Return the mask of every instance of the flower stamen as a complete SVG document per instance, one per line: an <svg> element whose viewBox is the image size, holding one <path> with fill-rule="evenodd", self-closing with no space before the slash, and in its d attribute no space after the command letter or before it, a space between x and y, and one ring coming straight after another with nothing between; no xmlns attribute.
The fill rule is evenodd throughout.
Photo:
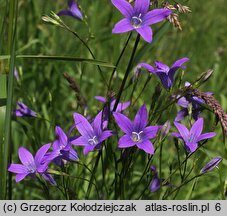
<svg viewBox="0 0 227 216"><path fill-rule="evenodd" d="M135 142L141 142L142 141L142 137L143 131L138 132L140 133L134 132L132 132L132 134L131 139Z"/></svg>
<svg viewBox="0 0 227 216"><path fill-rule="evenodd" d="M88 140L88 143L92 145L97 145L99 142L96 136L92 137L94 138Z"/></svg>

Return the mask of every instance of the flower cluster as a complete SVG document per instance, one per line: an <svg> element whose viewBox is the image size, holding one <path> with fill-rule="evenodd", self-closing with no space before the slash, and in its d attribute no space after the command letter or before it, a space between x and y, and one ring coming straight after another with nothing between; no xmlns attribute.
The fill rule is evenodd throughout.
<svg viewBox="0 0 227 216"><path fill-rule="evenodd" d="M18 153L21 164L10 164L7 170L16 174L16 182L19 182L27 176L47 181L53 185L58 185L51 174L50 164L53 163L57 166L62 168L67 163L71 161L79 161L79 156L75 148L82 146L84 156L93 151L101 151L105 141L107 145L115 145L108 140L113 140L113 136L120 137L117 141L120 149L132 148L142 150L143 154L147 153L150 158L160 146L156 141L159 134L159 142L163 141L171 128L169 119L164 125L158 125L151 123L159 120L151 121L152 117L150 111L145 103L136 111L132 105L132 100L124 102L120 102L120 96L107 98L101 96L96 96L95 99L103 103L103 109L99 109L97 114L91 121L85 116L77 112L73 113L74 124L66 134L61 127L55 126L55 132L57 139L50 143L44 145L38 149L34 157L26 148L20 146ZM173 123L178 132L172 132L171 136L181 140L187 152L194 153L201 144L200 142L211 138L215 136L216 132L210 132L202 133L204 124L204 119L199 115L203 110L202 105L206 102L199 97L191 95L180 95L176 94L176 104L182 108L178 113ZM173 12L169 9L165 8L150 10L150 0L135 0L134 7L127 0L111 0L113 5L118 9L125 18L119 21L114 27L112 33L121 33L131 31L135 31L147 42L152 43L152 30L150 25L160 22L167 18ZM154 62L155 67L143 62L137 65L136 69L145 68L148 72L157 76L160 80L166 92L170 93L174 87L174 78L175 74L178 70L186 68L185 63L189 61L189 58L185 57L177 60L170 67L159 61ZM79 8L77 3L73 0L68 0L68 9L62 10L58 13L58 16L70 16L80 20L83 20L83 15ZM25 116L32 117L37 117L37 113L21 102L17 102L18 107L15 111L15 115L19 117ZM155 166L151 166L153 177L150 187L150 192L155 192L159 190L162 185L163 179L160 179ZM221 157L216 157L207 164L201 171L202 174L210 171L220 163L222 159ZM191 114L194 120L189 123L193 124L189 130L184 124L178 122ZM133 120L129 114L133 113L137 111ZM112 130L113 126L116 131L118 127L122 130L116 132ZM186 82L185 87L191 86L190 82ZM172 186L168 181L163 186ZM128 112L129 107L133 112ZM190 105L193 109L190 113ZM72 132L77 135L71 136ZM213 94L208 92L207 94Z"/></svg>

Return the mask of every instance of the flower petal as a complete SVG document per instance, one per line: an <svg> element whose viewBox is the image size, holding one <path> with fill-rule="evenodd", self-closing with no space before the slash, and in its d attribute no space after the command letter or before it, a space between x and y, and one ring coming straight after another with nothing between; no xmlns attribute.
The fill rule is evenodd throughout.
<svg viewBox="0 0 227 216"><path fill-rule="evenodd" d="M141 14L139 13L143 14L147 13L148 9L149 11L150 0L136 0L135 3L134 10L136 14Z"/></svg>
<svg viewBox="0 0 227 216"><path fill-rule="evenodd" d="M135 29L142 37L146 42L151 43L152 41L152 30L150 26L144 26L140 28L137 28Z"/></svg>
<svg viewBox="0 0 227 216"><path fill-rule="evenodd" d="M82 136L79 137L73 140L71 140L71 143L74 145L80 146L84 146L89 145L88 140L86 137Z"/></svg>
<svg viewBox="0 0 227 216"><path fill-rule="evenodd" d="M173 85L173 80L171 80L169 76L168 77L168 73L167 75L166 72L157 71L156 73L160 79L164 87L168 89Z"/></svg>
<svg viewBox="0 0 227 216"><path fill-rule="evenodd" d="M66 9L60 11L56 14L59 16L70 16L74 17L71 11L70 11Z"/></svg>
<svg viewBox="0 0 227 216"><path fill-rule="evenodd" d="M129 135L125 134L127 135L122 136L119 141L118 143L118 147L121 148L126 148L134 146L136 143L132 141L132 140Z"/></svg>
<svg viewBox="0 0 227 216"><path fill-rule="evenodd" d="M120 113L114 112L113 115L115 119L116 122L123 132L130 134L132 133L133 128L133 124L129 118L128 118L124 115Z"/></svg>
<svg viewBox="0 0 227 216"><path fill-rule="evenodd" d="M186 58L182 58L176 61L171 67L172 68L178 67L178 68L183 66L181 65L188 61L191 59L184 57Z"/></svg>
<svg viewBox="0 0 227 216"><path fill-rule="evenodd" d="M29 173L19 173L21 174L17 174L15 179L17 183L24 179L28 174Z"/></svg>
<svg viewBox="0 0 227 216"><path fill-rule="evenodd" d="M186 97L180 97L180 99L178 95L179 100L178 98L177 104L182 107L187 108L189 104L189 102Z"/></svg>
<svg viewBox="0 0 227 216"><path fill-rule="evenodd" d="M183 139L181 135L179 133L173 132L172 131L171 135L178 138Z"/></svg>
<svg viewBox="0 0 227 216"><path fill-rule="evenodd" d="M159 61L155 61L156 68L159 70L163 71L164 72L168 72L169 71L169 67L165 64Z"/></svg>
<svg viewBox="0 0 227 216"><path fill-rule="evenodd" d="M142 138L147 139L151 139L155 137L159 128L161 127L159 126L149 126L145 128L144 127L143 133L144 131L144 137Z"/></svg>
<svg viewBox="0 0 227 216"><path fill-rule="evenodd" d="M184 58L177 60L172 66L169 71L169 76L172 77L173 77L176 71L180 68L185 68L181 65L183 64L189 60L189 58Z"/></svg>
<svg viewBox="0 0 227 216"><path fill-rule="evenodd" d="M177 122L174 122L174 124L180 133L180 134L184 140L187 140L189 136L189 131L188 130L184 125Z"/></svg>
<svg viewBox="0 0 227 216"><path fill-rule="evenodd" d="M112 29L112 33L122 33L127 32L133 30L133 27L130 22L127 18L125 18L119 21L119 22L115 24L114 28Z"/></svg>
<svg viewBox="0 0 227 216"><path fill-rule="evenodd" d="M211 138L217 135L216 134L215 132L209 132L207 133L201 134L198 138L197 140L198 142L202 140Z"/></svg>
<svg viewBox="0 0 227 216"><path fill-rule="evenodd" d="M89 152L94 150L96 146L97 145L88 145L84 147L83 151L84 155L87 155Z"/></svg>
<svg viewBox="0 0 227 216"><path fill-rule="evenodd" d="M77 152L71 147L68 153L68 158L73 161L75 161L79 160L79 158Z"/></svg>
<svg viewBox="0 0 227 216"><path fill-rule="evenodd" d="M83 16L77 4L74 0L69 0L68 4L69 8L69 9L75 18L82 20L83 18Z"/></svg>
<svg viewBox="0 0 227 216"><path fill-rule="evenodd" d="M103 103L106 103L106 98L102 96L95 96L95 99Z"/></svg>
<svg viewBox="0 0 227 216"><path fill-rule="evenodd" d="M156 174L153 179L151 183L150 190L151 192L155 192L159 190L160 186L160 180L157 175L158 174Z"/></svg>
<svg viewBox="0 0 227 216"><path fill-rule="evenodd" d="M177 117L176 115L175 121L178 121L176 122L180 121L185 118L188 114L188 110L189 109L185 108L181 110L177 113Z"/></svg>
<svg viewBox="0 0 227 216"><path fill-rule="evenodd" d="M138 143L136 144L138 148L143 150L147 153L150 154L154 154L154 148L152 143L148 140L145 140L140 143Z"/></svg>
<svg viewBox="0 0 227 216"><path fill-rule="evenodd" d="M49 149L51 145L52 144L46 144L42 146L37 152L35 156L35 162L37 167L42 163L46 161L43 161L44 156L47 152Z"/></svg>
<svg viewBox="0 0 227 216"><path fill-rule="evenodd" d="M22 147L20 147L18 151L19 156L20 160L22 163L22 164L26 165L27 164L34 164L34 160L33 156L26 148Z"/></svg>
<svg viewBox="0 0 227 216"><path fill-rule="evenodd" d="M151 11L150 11L146 14L144 18L144 23L142 24L146 25L150 25L160 22L170 15L172 12L171 10L167 9L155 9Z"/></svg>
<svg viewBox="0 0 227 216"><path fill-rule="evenodd" d="M121 103L120 103L117 105L116 112L121 112L126 109L130 106L130 101L125 102Z"/></svg>
<svg viewBox="0 0 227 216"><path fill-rule="evenodd" d="M43 173L42 176L42 177L52 185L57 185L56 181L54 179L51 174L47 173Z"/></svg>
<svg viewBox="0 0 227 216"><path fill-rule="evenodd" d="M30 172L28 172L26 167L24 165L20 164L10 164L8 168L8 171L15 173L20 173L18 174L27 173L27 174Z"/></svg>
<svg viewBox="0 0 227 216"><path fill-rule="evenodd" d="M187 151L189 152L193 152L197 149L198 145L196 142L185 142L185 146Z"/></svg>
<svg viewBox="0 0 227 216"><path fill-rule="evenodd" d="M93 137L94 131L91 125L85 117L78 113L74 113L73 115L77 130L79 131L82 136L88 137L90 137L88 138Z"/></svg>
<svg viewBox="0 0 227 216"><path fill-rule="evenodd" d="M67 145L67 140L68 140L66 135L62 129L61 127L57 126L55 128L55 133L57 136L60 143L60 145L65 145L63 146Z"/></svg>
<svg viewBox="0 0 227 216"><path fill-rule="evenodd" d="M156 73L156 71L153 66L150 65L146 63L140 63L138 66L142 67L148 70L148 72L152 73Z"/></svg>
<svg viewBox="0 0 227 216"><path fill-rule="evenodd" d="M100 111L96 116L92 124L93 124L94 131L95 135L99 137L102 133L102 113L104 112Z"/></svg>
<svg viewBox="0 0 227 216"><path fill-rule="evenodd" d="M111 0L112 3L122 14L123 15L128 18L130 18L132 16L133 12L133 7L125 0Z"/></svg>
<svg viewBox="0 0 227 216"><path fill-rule="evenodd" d="M193 125L191 128L190 133L192 136L192 133L195 138L197 140L201 134L202 133L204 121L203 118L199 118Z"/></svg>
<svg viewBox="0 0 227 216"><path fill-rule="evenodd" d="M145 128L147 124L148 116L146 105L145 104L141 106L136 115L134 121L134 129L136 132L140 132L141 131Z"/></svg>
<svg viewBox="0 0 227 216"><path fill-rule="evenodd" d="M107 130L107 131L102 132L101 136L99 137L99 141L100 143L107 139L109 137L113 135L113 132L111 130Z"/></svg>

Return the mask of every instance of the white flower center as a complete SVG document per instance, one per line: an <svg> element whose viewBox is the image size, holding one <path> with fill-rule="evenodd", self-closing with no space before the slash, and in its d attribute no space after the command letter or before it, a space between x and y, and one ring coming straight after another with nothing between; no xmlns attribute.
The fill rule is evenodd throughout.
<svg viewBox="0 0 227 216"><path fill-rule="evenodd" d="M131 19L131 23L134 28L140 28L142 24L143 20L141 18L142 14L140 12L139 16L133 16Z"/></svg>
<svg viewBox="0 0 227 216"><path fill-rule="evenodd" d="M36 167L32 164L26 164L27 169L29 173L35 173L36 171Z"/></svg>
<svg viewBox="0 0 227 216"><path fill-rule="evenodd" d="M96 136L92 137L94 138L88 140L88 143L92 145L97 145L99 142Z"/></svg>
<svg viewBox="0 0 227 216"><path fill-rule="evenodd" d="M142 141L142 139L143 131L138 132L140 133L134 132L132 132L131 138L134 142L138 142Z"/></svg>

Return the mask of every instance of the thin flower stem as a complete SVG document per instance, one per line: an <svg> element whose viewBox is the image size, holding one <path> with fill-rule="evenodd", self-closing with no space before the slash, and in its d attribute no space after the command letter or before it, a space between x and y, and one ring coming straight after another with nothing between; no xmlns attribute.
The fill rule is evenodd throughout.
<svg viewBox="0 0 227 216"><path fill-rule="evenodd" d="M98 155L96 159L95 166L94 164L92 175L90 179L87 191L85 198L88 199L91 191L92 183L93 185L93 180L95 177L95 173L97 169L99 161L101 157L101 151L102 151L100 148Z"/></svg>
<svg viewBox="0 0 227 216"><path fill-rule="evenodd" d="M93 52L87 44L77 33L73 31L64 23L62 23L64 29L65 29L71 33L78 38L81 42L87 49L91 55L94 60L96 59L94 54ZM103 76L103 72L100 67L100 66L97 65L99 71L102 79L106 86L107 85L108 87L108 84L106 80L105 79L104 74Z"/></svg>
<svg viewBox="0 0 227 216"><path fill-rule="evenodd" d="M151 158L149 158L145 168L141 177L140 178L140 179L132 191L130 195L130 197L134 194L137 188L137 185L139 185L147 172L150 166L151 161L153 157L153 156L153 155L149 157Z"/></svg>
<svg viewBox="0 0 227 216"><path fill-rule="evenodd" d="M193 180L198 178L204 174L199 174L190 179L184 182L179 186L169 193L167 197L164 198L166 198L172 194L177 191L183 186L187 184Z"/></svg>
<svg viewBox="0 0 227 216"><path fill-rule="evenodd" d="M116 111L117 106L120 100L123 90L127 80L129 74L132 67L132 65L136 51L137 48L140 40L140 36L138 33L134 46L129 62L128 67L127 67L125 75L121 84L120 88L118 92L118 94L116 98L116 101L114 105L113 111Z"/></svg>
<svg viewBox="0 0 227 216"><path fill-rule="evenodd" d="M206 139L197 149L197 150L189 154L188 155L185 159L186 160L182 161L180 165L167 177L163 183L163 185L167 183L168 181L172 176L174 174L178 171L176 170L179 170L180 167L183 166L190 157L195 154L196 151L197 153L198 149L199 149L206 143Z"/></svg>
<svg viewBox="0 0 227 216"><path fill-rule="evenodd" d="M109 78L108 89L107 94L109 93L111 86L111 85L115 71L116 71L116 67L117 68L124 53L126 49L132 35L132 32L130 32L130 33L120 54L115 65L115 67L112 72L110 79Z"/></svg>
<svg viewBox="0 0 227 216"><path fill-rule="evenodd" d="M137 102L138 100L141 96L148 84L151 78L151 76L148 76L148 77L145 83L143 88L138 96L132 105L133 107Z"/></svg>

